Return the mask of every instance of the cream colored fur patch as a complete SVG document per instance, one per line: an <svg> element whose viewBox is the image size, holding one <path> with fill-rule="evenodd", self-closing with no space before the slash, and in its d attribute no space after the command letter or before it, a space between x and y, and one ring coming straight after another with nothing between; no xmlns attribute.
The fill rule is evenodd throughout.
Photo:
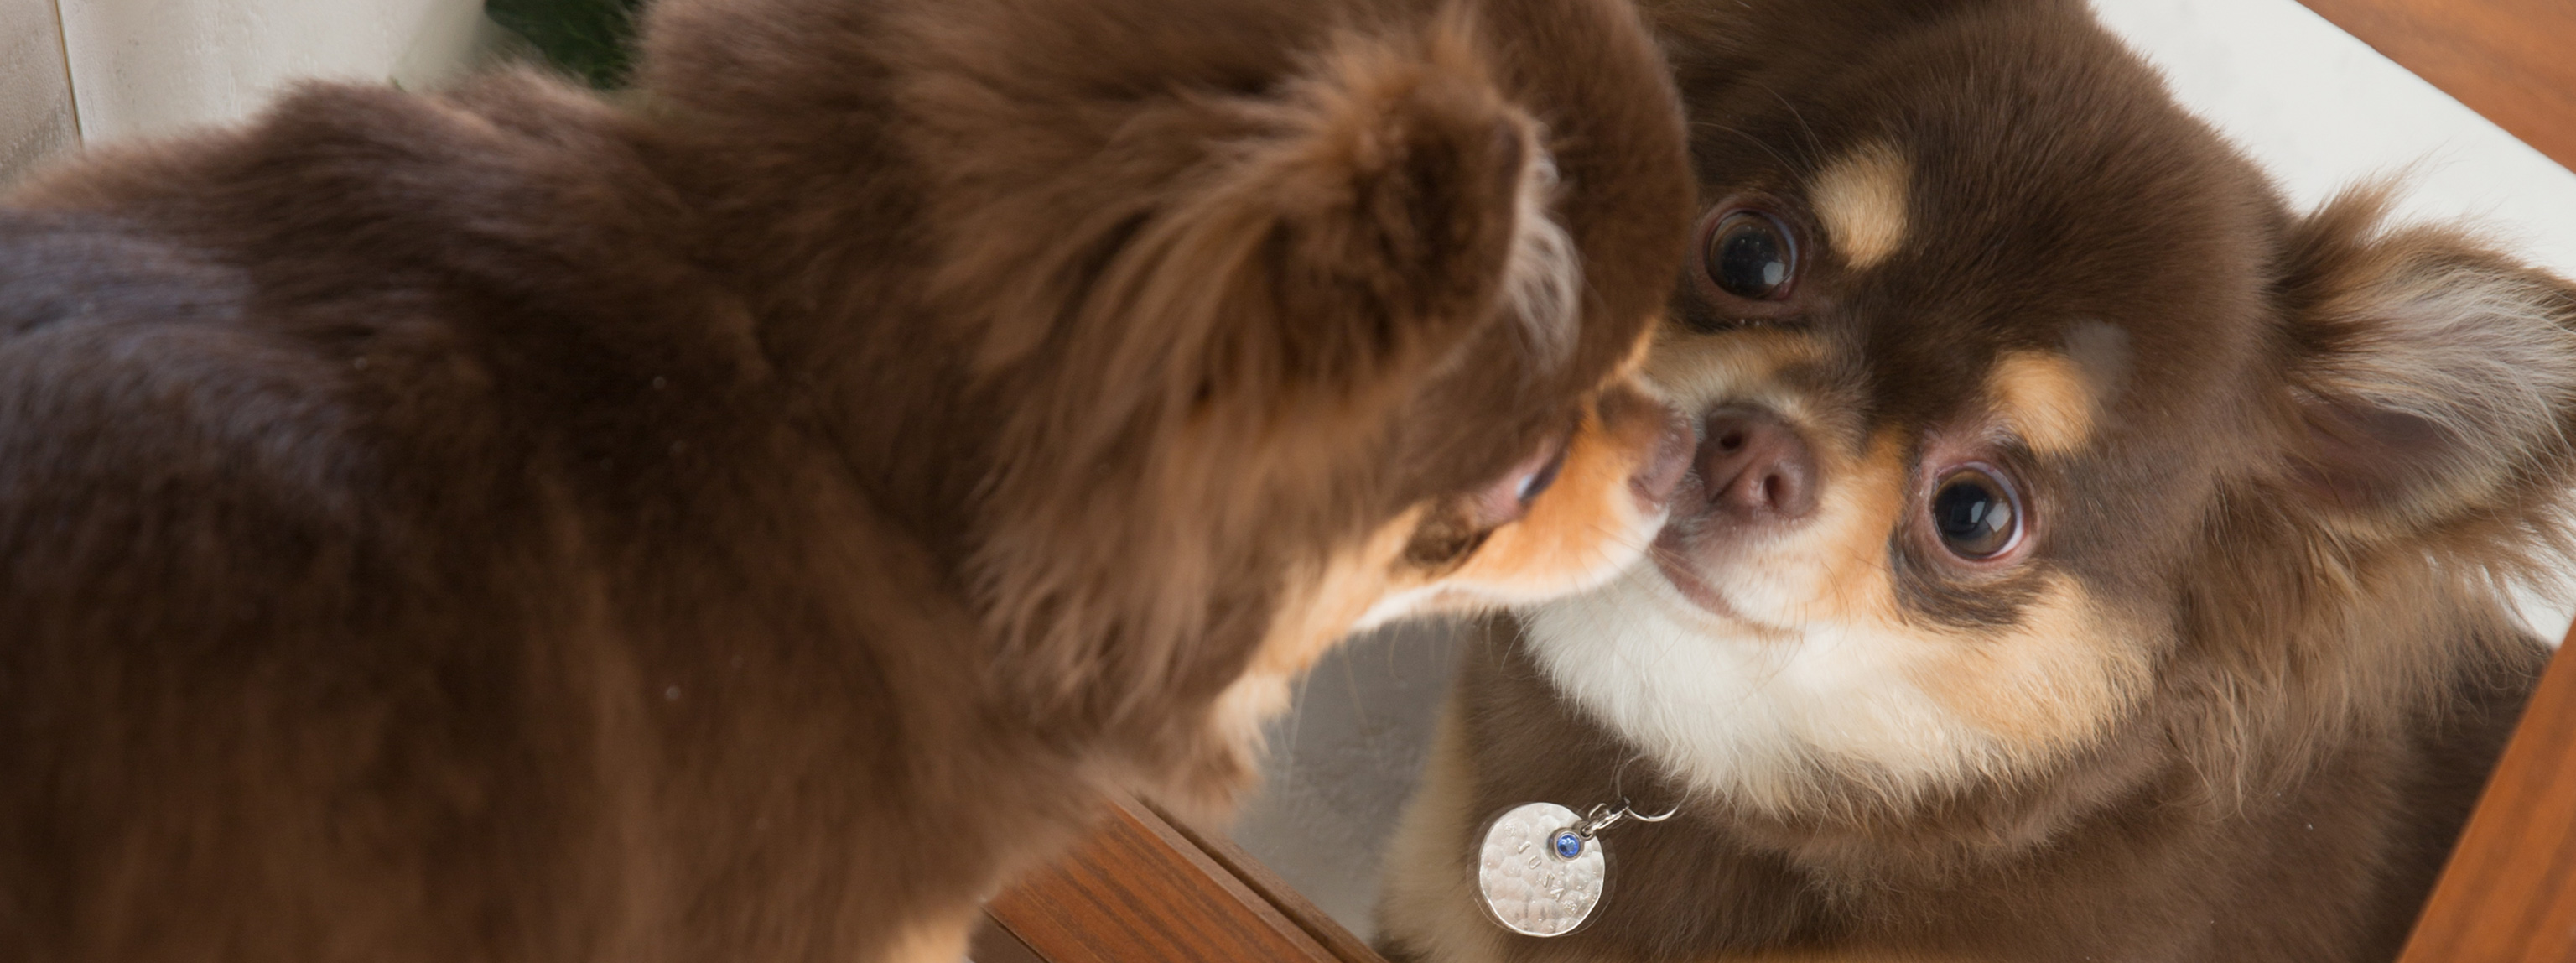
<svg viewBox="0 0 2576 963"><path fill-rule="evenodd" d="M2033 451L2043 454L2064 455L2082 448L2094 434L2102 405L2092 384L2078 364L2064 356L2048 352L2024 351L2005 354L1995 366L1984 389L1991 405Z"/></svg>
<svg viewBox="0 0 2576 963"><path fill-rule="evenodd" d="M1642 566L1609 587L1536 609L1526 622L1532 650L1558 689L1671 773L1716 796L1779 814L1830 803L1833 785L1865 786L1891 804L1908 805L1973 778L2031 771L2092 739L2129 705L2147 668L2136 650L2106 643L2117 637L2074 585L2062 579L2049 584L2033 619L2020 629L1991 638L1961 634L1864 609L1786 626L1733 622L1689 604L1652 566ZM1759 610L1777 605L1731 582L1722 588L1738 608ZM1827 594L1812 568L1794 579L1807 594Z"/></svg>
<svg viewBox="0 0 2576 963"><path fill-rule="evenodd" d="M1909 224L1908 200L1911 170L1905 158L1885 142L1873 142L1836 161L1817 176L1810 188L1810 201L1832 244L1853 268L1868 268L1885 259L1902 244Z"/></svg>
<svg viewBox="0 0 2576 963"><path fill-rule="evenodd" d="M1710 337L1669 337L1656 343L1647 367L1647 378L1661 395L1686 411L1702 411L1719 402L1765 404L1777 411L1794 414L1804 410L1804 398L1782 385L1782 374L1790 369L1821 363L1826 350L1809 333L1757 328Z"/></svg>
<svg viewBox="0 0 2576 963"><path fill-rule="evenodd" d="M898 932L888 946L884 959L889 963L955 963L964 960L975 915L973 908L960 912L938 914L933 918L918 920Z"/></svg>

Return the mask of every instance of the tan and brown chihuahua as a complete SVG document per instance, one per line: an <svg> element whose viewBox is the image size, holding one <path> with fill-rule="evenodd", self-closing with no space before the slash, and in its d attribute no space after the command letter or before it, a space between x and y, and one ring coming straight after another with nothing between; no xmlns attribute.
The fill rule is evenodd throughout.
<svg viewBox="0 0 2576 963"><path fill-rule="evenodd" d="M2380 190L2359 190L2302 215L2074 0L1672 1L1648 4L1679 71L1702 189L1701 242L1649 370L1702 424L1695 471L1652 557L1606 588L1537 609L1468 650L1424 787L1406 820L1382 908L1384 938L1399 955L1426 961L1904 960L2057 961L2385 960L2393 955L2546 658L2502 591L2559 551L2576 458L2567 430L2576 396L2576 288L2450 228L2391 226ZM1668 823L1611 827L1607 891L1588 926L1554 939L1510 933L1479 913L1475 857L1485 819L1520 802L1615 803L1613 784L1640 812L1680 806Z"/></svg>

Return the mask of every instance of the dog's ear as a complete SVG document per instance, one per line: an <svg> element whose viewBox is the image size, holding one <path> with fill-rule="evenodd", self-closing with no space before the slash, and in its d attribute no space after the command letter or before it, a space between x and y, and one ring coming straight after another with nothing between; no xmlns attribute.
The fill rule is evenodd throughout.
<svg viewBox="0 0 2576 963"><path fill-rule="evenodd" d="M1553 179L1539 124L1511 100L1467 21L1440 15L1410 29L1325 33L1317 50L1269 83L1153 96L1103 109L1127 112L1091 147L1062 153L1063 170L1025 174L1078 180L1091 206L1049 214L1084 254L1032 252L1001 268L980 255L969 264L988 312L976 364L1012 392L988 496L994 526L977 558L1009 668L1037 707L1072 696L1121 702L1081 711L1109 719L1178 691L1195 692L1237 677L1261 626L1217 627L1226 618L1265 618L1264 599L1211 602L1230 582L1314 569L1372 537L1402 508L1385 461L1411 395L1472 350L1484 377L1533 379L1560 371L1575 350L1583 297L1573 244L1548 210ZM1035 192L1026 177L977 196L1012 204L1059 204L1076 188ZM993 227L991 237L1016 238L1047 219Z"/></svg>
<svg viewBox="0 0 2576 963"><path fill-rule="evenodd" d="M2401 536L2475 515L2519 527L2551 527L2544 514L2576 475L2576 452L2568 432L2576 401L2576 285L2512 261L2451 228L2385 228L2386 188L2348 192L2295 227L2282 294L2292 316L2290 402L2296 418L2289 463L2296 483L2335 525L2358 537Z"/></svg>
<svg viewBox="0 0 2576 963"><path fill-rule="evenodd" d="M1489 324L1515 324L1539 364L1561 361L1575 345L1580 279L1572 242L1547 211L1554 176L1535 121L1504 99L1465 20L1446 17L1416 36L1340 33L1292 79L1272 90L1224 104L1238 125L1129 224L1089 285L1079 330L1060 342L1105 385L1162 394L1138 403L1175 409L1244 405L1259 413L1363 399L1416 382Z"/></svg>

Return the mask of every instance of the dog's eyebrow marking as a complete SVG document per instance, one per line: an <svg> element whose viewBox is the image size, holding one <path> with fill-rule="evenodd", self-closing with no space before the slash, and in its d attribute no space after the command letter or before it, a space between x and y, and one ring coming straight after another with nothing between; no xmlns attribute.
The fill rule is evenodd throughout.
<svg viewBox="0 0 2576 963"><path fill-rule="evenodd" d="M1985 393L1995 412L2003 418L2033 452L2059 456L2075 451L2088 442L2096 427L2102 402L2087 371L2077 361L2057 353L2041 351L2015 351L2000 357L1988 378Z"/></svg>
<svg viewBox="0 0 2576 963"><path fill-rule="evenodd" d="M1908 225L1908 200L1911 170L1908 161L1886 142L1873 141L1834 162L1815 177L1810 188L1810 200L1833 245L1853 268L1869 268L1895 251L1903 241Z"/></svg>

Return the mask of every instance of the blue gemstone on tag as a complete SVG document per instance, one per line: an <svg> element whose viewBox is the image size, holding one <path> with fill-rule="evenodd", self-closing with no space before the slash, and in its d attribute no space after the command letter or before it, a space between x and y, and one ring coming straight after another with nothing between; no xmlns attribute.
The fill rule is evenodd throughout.
<svg viewBox="0 0 2576 963"><path fill-rule="evenodd" d="M1571 860L1581 856L1584 848L1584 841L1580 835L1570 829L1557 834L1553 841L1556 854L1561 858Z"/></svg>

